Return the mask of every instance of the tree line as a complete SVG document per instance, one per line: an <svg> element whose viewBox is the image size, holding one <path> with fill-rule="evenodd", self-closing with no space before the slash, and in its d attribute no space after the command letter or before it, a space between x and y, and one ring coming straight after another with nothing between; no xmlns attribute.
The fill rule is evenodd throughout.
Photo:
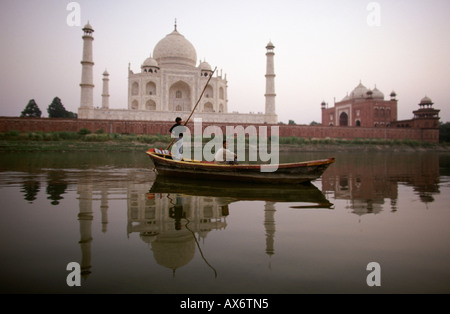
<svg viewBox="0 0 450 314"><path fill-rule="evenodd" d="M52 102L48 107L47 110L49 118L77 118L77 114L66 110L59 97L55 97ZM34 99L31 99L25 108L21 113L21 117L29 117L40 118L42 114L41 110L39 108Z"/></svg>

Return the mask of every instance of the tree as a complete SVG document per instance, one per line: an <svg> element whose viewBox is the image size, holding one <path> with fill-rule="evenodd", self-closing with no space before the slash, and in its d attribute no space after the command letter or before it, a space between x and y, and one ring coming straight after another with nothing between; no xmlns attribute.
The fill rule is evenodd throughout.
<svg viewBox="0 0 450 314"><path fill-rule="evenodd" d="M31 99L28 103L24 110L22 112L20 117L35 117L40 118L42 113L35 101L34 99Z"/></svg>
<svg viewBox="0 0 450 314"><path fill-rule="evenodd" d="M75 118L78 116L74 113L66 110L64 106L61 102L60 98L56 97L55 97L52 102L49 106L47 110L50 118Z"/></svg>
<svg viewBox="0 0 450 314"><path fill-rule="evenodd" d="M440 143L447 142L447 143L450 142L450 122L442 123L441 121L440 125L439 136L439 141Z"/></svg>
<svg viewBox="0 0 450 314"><path fill-rule="evenodd" d="M293 120L289 120L288 124L291 125L296 125L295 121Z"/></svg>

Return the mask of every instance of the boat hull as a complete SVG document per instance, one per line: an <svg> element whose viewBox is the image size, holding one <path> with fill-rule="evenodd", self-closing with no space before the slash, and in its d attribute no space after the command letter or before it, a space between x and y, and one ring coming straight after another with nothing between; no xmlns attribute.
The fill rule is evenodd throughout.
<svg viewBox="0 0 450 314"><path fill-rule="evenodd" d="M195 179L201 179L240 182L275 183L297 184L312 181L318 179L335 160L334 158L296 163L292 163L275 165L226 165L204 162L187 160L183 161L177 161L172 159L170 155L156 153L154 149L148 149L147 153L153 162L158 175L173 177L187 177Z"/></svg>

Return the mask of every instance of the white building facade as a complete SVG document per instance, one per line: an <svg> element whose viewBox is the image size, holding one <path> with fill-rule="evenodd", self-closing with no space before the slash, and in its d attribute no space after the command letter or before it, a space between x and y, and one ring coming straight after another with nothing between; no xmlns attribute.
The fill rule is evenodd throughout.
<svg viewBox="0 0 450 314"><path fill-rule="evenodd" d="M235 113L228 113L227 78L215 70L205 61L197 63L197 53L195 48L177 29L176 25L174 31L157 43L151 56L144 61L138 73L134 73L129 66L128 71L128 104L127 109L109 109L109 87L104 85L109 83L109 73L104 71L102 102L101 108L94 108L92 91L94 87L92 80L94 64L92 50L94 40L92 35L94 31L89 23L83 28L83 72L81 85L82 97L78 113L78 119L132 120L137 121L173 121L178 115L186 120L196 105L195 118L202 118L204 122L260 123L276 124L278 120L275 110L273 51L274 46L270 43L266 49L270 50L268 66L269 76L266 75L266 80L270 80L269 89L265 96L270 95L270 102L266 101L266 113L253 114Z"/></svg>

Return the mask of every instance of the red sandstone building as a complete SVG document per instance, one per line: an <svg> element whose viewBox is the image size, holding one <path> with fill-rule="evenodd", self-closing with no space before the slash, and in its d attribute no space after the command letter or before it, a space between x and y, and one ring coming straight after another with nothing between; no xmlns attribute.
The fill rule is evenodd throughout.
<svg viewBox="0 0 450 314"><path fill-rule="evenodd" d="M335 103L334 107L328 109L326 103L322 101L322 126L359 127L370 128L372 127L383 128L391 127L427 129L439 129L439 110L431 108L433 104L430 98L424 96L419 105L419 109L413 112L414 118L410 120L397 121L397 107L398 103L395 91L391 92L389 100L385 100L384 94L375 87L373 90L368 89L361 82L352 92L339 102Z"/></svg>

